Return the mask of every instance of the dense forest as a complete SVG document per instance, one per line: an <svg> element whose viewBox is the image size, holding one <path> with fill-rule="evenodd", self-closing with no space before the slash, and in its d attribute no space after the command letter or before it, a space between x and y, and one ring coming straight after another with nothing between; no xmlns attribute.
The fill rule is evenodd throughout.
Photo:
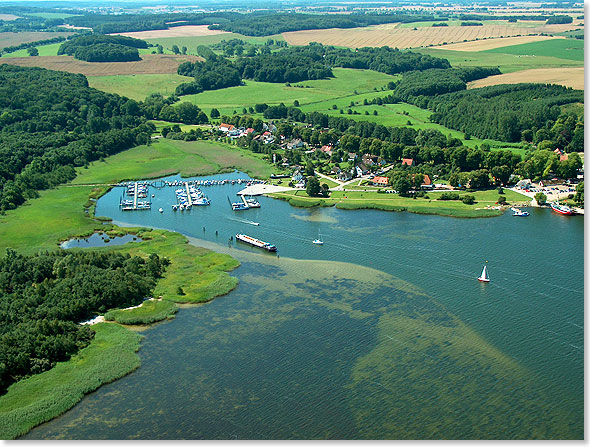
<svg viewBox="0 0 590 447"><path fill-rule="evenodd" d="M135 61L140 60L138 48L148 48L148 43L142 40L123 36L111 36L94 34L81 36L71 39L63 43L58 50L58 55L65 54L73 56L77 59L92 62L118 62Z"/></svg>
<svg viewBox="0 0 590 447"><path fill-rule="evenodd" d="M36 197L39 190L48 189L75 177L74 168L140 144L148 143L154 126L145 123L145 113L137 102L90 88L84 75L5 65L0 65L0 212L20 206L27 198Z"/></svg>
<svg viewBox="0 0 590 447"><path fill-rule="evenodd" d="M434 112L430 120L448 127L482 138L489 138L503 141L516 142L527 139L526 135L537 131L549 122L554 122L561 115L561 105L573 103L583 103L583 92L556 85L524 84L485 87L431 97L422 105ZM575 121L573 128L563 133L557 141L560 148L570 151L583 151L583 126L578 132L578 136L575 135Z"/></svg>
<svg viewBox="0 0 590 447"><path fill-rule="evenodd" d="M333 76L332 70L326 64L322 57L321 52L313 51L313 47L296 47L285 49L275 53L265 54L260 54L254 57L243 57L234 62L239 73L242 78L265 82L274 82L279 83L328 78Z"/></svg>
<svg viewBox="0 0 590 447"><path fill-rule="evenodd" d="M497 67L468 67L464 68L443 69L435 68L422 71L412 71L404 74L402 80L397 83L390 86L394 91L392 97L382 99L386 103L393 103L403 101L407 102L418 96L433 96L467 89L467 82L502 73Z"/></svg>
<svg viewBox="0 0 590 447"><path fill-rule="evenodd" d="M196 94L206 90L213 90L240 85L242 81L239 73L232 62L222 57L218 57L213 54L208 57L205 62L185 62L179 65L177 74L195 78L194 82L179 84L176 89L176 95Z"/></svg>
<svg viewBox="0 0 590 447"><path fill-rule="evenodd" d="M95 334L90 327L77 324L113 308L136 305L149 296L157 280L164 271L165 265L155 253L146 260L121 254L90 251L68 252L64 251L46 252L31 256L23 256L9 249L4 257L0 258L0 393L4 393L10 384L31 375L40 373L53 367L56 362L64 361L88 344Z"/></svg>

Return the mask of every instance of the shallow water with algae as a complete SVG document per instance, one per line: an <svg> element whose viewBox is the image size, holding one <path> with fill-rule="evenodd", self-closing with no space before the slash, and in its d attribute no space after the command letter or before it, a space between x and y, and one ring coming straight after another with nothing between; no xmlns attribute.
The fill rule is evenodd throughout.
<svg viewBox="0 0 590 447"><path fill-rule="evenodd" d="M128 439L514 439L526 438L583 439L583 218L560 216L536 208L526 220L505 216L486 219L458 219L368 210L298 209L282 202L260 196L261 208L236 213L228 206L242 186L229 185L202 188L213 204L182 213L172 211L174 188L154 189L153 210L123 213L117 208L122 189L116 187L97 203L97 215L108 215L121 224L165 228L185 233L194 243L233 255L243 264L232 273L240 280L236 290L207 304L180 309L176 319L147 330L139 353L143 366L130 375L97 390L64 415L31 431L25 438ZM228 240L239 231L278 245L279 257ZM492 282L480 285L476 280L486 259ZM208 178L246 178L242 172ZM326 245L312 245L320 230Z"/></svg>

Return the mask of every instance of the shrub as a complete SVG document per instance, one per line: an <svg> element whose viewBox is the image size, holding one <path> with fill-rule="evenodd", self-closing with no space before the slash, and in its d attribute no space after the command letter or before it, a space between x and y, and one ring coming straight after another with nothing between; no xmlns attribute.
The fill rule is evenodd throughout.
<svg viewBox="0 0 590 447"><path fill-rule="evenodd" d="M473 195L467 194L461 198L461 199L464 204L471 205L475 203L475 198Z"/></svg>

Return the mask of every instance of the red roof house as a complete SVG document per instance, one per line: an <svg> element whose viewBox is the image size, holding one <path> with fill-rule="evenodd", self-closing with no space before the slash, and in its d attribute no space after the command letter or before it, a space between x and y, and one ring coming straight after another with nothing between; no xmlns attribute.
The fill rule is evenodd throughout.
<svg viewBox="0 0 590 447"><path fill-rule="evenodd" d="M414 160L410 158L404 158L402 161L402 165L414 166Z"/></svg>
<svg viewBox="0 0 590 447"><path fill-rule="evenodd" d="M387 186L388 184L389 179L387 177L377 176L376 176L371 181L373 185L378 186Z"/></svg>

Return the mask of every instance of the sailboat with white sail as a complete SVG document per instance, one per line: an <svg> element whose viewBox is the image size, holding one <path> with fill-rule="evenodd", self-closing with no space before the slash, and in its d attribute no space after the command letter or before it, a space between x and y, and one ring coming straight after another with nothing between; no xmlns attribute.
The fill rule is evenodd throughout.
<svg viewBox="0 0 590 447"><path fill-rule="evenodd" d="M484 265L481 275L476 279L481 282L490 282L490 279L487 270L487 265Z"/></svg>
<svg viewBox="0 0 590 447"><path fill-rule="evenodd" d="M312 241L313 244L318 245L323 245L324 243L322 239L321 233L322 232L318 231L318 238Z"/></svg>

